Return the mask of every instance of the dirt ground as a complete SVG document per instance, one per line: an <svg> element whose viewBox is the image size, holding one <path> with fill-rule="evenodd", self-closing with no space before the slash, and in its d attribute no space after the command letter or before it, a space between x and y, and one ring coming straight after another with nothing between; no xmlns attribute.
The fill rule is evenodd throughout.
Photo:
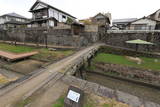
<svg viewBox="0 0 160 107"><path fill-rule="evenodd" d="M0 86L1 86L11 81L17 80L18 79L41 68L41 67L45 67L46 66L52 62L52 63L57 60L59 59L59 60L70 54L73 51L67 51L63 53L64 52L57 51L55 52L49 51L42 49L44 51L40 52L42 54L39 54L36 56L31 57L31 58L20 60L13 62L8 62L2 59L0 59L0 73L1 77L0 79L1 83L0 81ZM46 61L40 60L38 59L47 59L47 58L51 59ZM48 57L53 56L50 58Z"/></svg>
<svg viewBox="0 0 160 107"><path fill-rule="evenodd" d="M67 95L66 94L69 86L61 81L54 83L51 80L51 82L32 95L32 96L24 100L22 100L18 102L13 106L15 107L63 107L64 103L64 99ZM92 93L86 93L85 91L84 100L84 106L82 107L131 107L126 104L119 102L118 102L113 99L112 99L101 97ZM63 100L59 106L55 105L59 103L59 99L63 99Z"/></svg>
<svg viewBox="0 0 160 107"><path fill-rule="evenodd" d="M97 95L90 93L91 94L87 93L85 95L85 105L84 103L85 107L131 107L129 105L119 102L116 101L116 100L108 98L101 97Z"/></svg>
<svg viewBox="0 0 160 107"><path fill-rule="evenodd" d="M30 107L52 107L52 106L56 100L67 92L68 87L69 86L63 83L64 82L59 81L54 84L55 83L51 81L51 82L32 95L32 96L24 100L22 100L18 102L13 106L16 107L27 107L25 106Z"/></svg>
<svg viewBox="0 0 160 107"><path fill-rule="evenodd" d="M12 71L18 72L18 73L26 75L36 70L37 69L38 69L44 65L46 63L39 61L30 59L26 59L28 60L25 60L13 63L9 64L8 64L4 67L8 67L6 68Z"/></svg>
<svg viewBox="0 0 160 107"><path fill-rule="evenodd" d="M0 86L2 86L12 81L14 81L26 75L27 75L32 72L38 69L46 64L46 62L44 62L36 60L29 59L17 61L18 62L7 62L0 59Z"/></svg>
<svg viewBox="0 0 160 107"><path fill-rule="evenodd" d="M9 71L4 69L0 69L0 86L2 86L9 82L14 81L23 76L25 76L18 73Z"/></svg>
<svg viewBox="0 0 160 107"><path fill-rule="evenodd" d="M56 73L62 71L64 69L68 68L68 66L69 66L76 62L77 60L78 59L82 57L82 55L90 53L94 49L102 45L103 44L96 44L92 46L91 46L80 51L68 57L50 65L43 69L43 72L42 72L38 75L33 78L31 78L27 80L22 83L21 83L16 87L10 91L0 96L0 100L1 104L2 107L13 107L12 104L13 104L19 100L23 99L24 96L29 93L33 91L33 89L35 89L39 87L45 83L46 84L47 82L51 77L56 75L57 76L53 79L59 78L64 75L61 72L61 76L59 73L58 74ZM63 87L63 85L60 85L58 83L56 87L54 84L54 88L50 90L53 91L56 89L58 90L53 93L50 93L46 95L46 100L50 99L47 97L50 95L56 95L57 91L59 91L58 89L62 89ZM48 92L50 91L44 90L42 91L44 92ZM51 98L51 99L54 103L54 99ZM42 101L41 99L40 101ZM43 101L45 101L44 99ZM59 85L59 88L58 87Z"/></svg>

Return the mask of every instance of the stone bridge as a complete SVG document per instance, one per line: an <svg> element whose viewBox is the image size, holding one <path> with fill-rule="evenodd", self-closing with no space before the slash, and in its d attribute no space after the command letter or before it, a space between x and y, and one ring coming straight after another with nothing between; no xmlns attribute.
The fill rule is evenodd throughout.
<svg viewBox="0 0 160 107"><path fill-rule="evenodd" d="M40 71L36 73L30 77L22 81L11 84L10 85L0 89L0 107L12 107L13 104L19 100L23 98L26 98L31 95L40 88L54 78L56 82L56 80L62 77L66 74L73 75L76 71L78 69L87 61L91 59L90 58L94 56L94 55L103 44L99 43L101 44L95 44L86 48L81 50L73 55L70 56L62 60L48 66L39 70Z"/></svg>
<svg viewBox="0 0 160 107"><path fill-rule="evenodd" d="M54 89L56 94L57 92L56 88L60 85L58 82L60 80L69 85L73 85L78 87L84 90L85 91L90 92L96 94L100 96L112 98L116 99L118 101L129 104L134 107L138 107L142 106L147 107L160 107L160 105L153 103L154 102L145 101L135 96L116 90L113 90L95 83L90 82L71 76L73 75L87 62L89 66L90 64L91 58L95 55L99 48L105 44L97 43L84 49L83 49L76 53L62 60L52 64L44 68L42 68L37 72L33 75L21 81L18 81L14 83L0 89L0 107L13 107L14 104L18 101L24 99L26 99L32 95L40 89L47 84L50 84L50 82L53 82L53 84L59 84L52 89L50 90L54 91ZM53 100L51 97L51 99L47 96L48 99ZM39 102L37 103L44 104L40 102ZM40 107L45 107L41 105ZM63 86L62 88L66 86L61 85ZM54 93L51 93L48 95L52 94ZM40 106L36 105L37 106L39 107ZM49 90L44 90L47 91Z"/></svg>

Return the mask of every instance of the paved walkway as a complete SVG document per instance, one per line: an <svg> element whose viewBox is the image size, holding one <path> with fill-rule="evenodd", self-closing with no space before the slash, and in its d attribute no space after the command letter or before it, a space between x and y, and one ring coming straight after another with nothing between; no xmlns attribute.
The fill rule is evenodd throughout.
<svg viewBox="0 0 160 107"><path fill-rule="evenodd" d="M6 88L5 90L0 90L0 107L12 107L13 104L21 99L26 96L31 95L29 94L35 91L42 86L51 80L52 78L57 77L57 72L61 72L65 68L71 65L77 61L77 59L81 58L85 55L86 55L92 51L96 49L103 44L96 44L94 45L89 47L82 50L78 52L73 55L66 58L43 69L43 72L38 75L39 76L32 77L29 79L18 84L15 88L11 88L10 91L6 92L5 93ZM62 75L58 77L60 78L64 76Z"/></svg>
<svg viewBox="0 0 160 107"><path fill-rule="evenodd" d="M25 58L38 54L38 52L31 52L19 54L16 54L3 51L0 51L0 57L3 58L7 59L7 61L13 61Z"/></svg>

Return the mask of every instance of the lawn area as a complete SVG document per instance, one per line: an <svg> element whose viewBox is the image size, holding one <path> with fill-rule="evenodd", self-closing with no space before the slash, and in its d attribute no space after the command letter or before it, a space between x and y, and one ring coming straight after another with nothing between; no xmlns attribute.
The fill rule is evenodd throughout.
<svg viewBox="0 0 160 107"><path fill-rule="evenodd" d="M54 59L54 60L59 59L72 54L73 53L75 52L71 50L60 51L56 50L58 51L49 51L48 49L43 48L35 50L39 52L40 53L32 57L34 59L48 61L50 61Z"/></svg>
<svg viewBox="0 0 160 107"><path fill-rule="evenodd" d="M0 50L11 52L16 53L21 53L30 52L34 50L35 48L32 47L22 46L9 45L9 44L0 43Z"/></svg>
<svg viewBox="0 0 160 107"><path fill-rule="evenodd" d="M39 48L24 46L17 46L1 43L0 44L0 50L5 51L16 53L22 53L35 51L39 52L38 54L31 57L32 58L37 60L50 61L59 59L69 55L73 53L75 51L71 50L60 51L60 50L55 51L51 51L45 48Z"/></svg>
<svg viewBox="0 0 160 107"><path fill-rule="evenodd" d="M63 107L64 105L64 97L60 97L56 102L57 103L53 104L53 106L51 107Z"/></svg>
<svg viewBox="0 0 160 107"><path fill-rule="evenodd" d="M112 54L100 53L94 58L94 63L98 62L111 63L116 64L120 64L129 66L141 68L145 69L149 69L156 70L160 71L160 59L157 60L159 61L155 61L155 58L149 58L143 57L139 57L142 61L142 63L141 64L137 64L136 62L128 60L125 56L116 55Z"/></svg>
<svg viewBox="0 0 160 107"><path fill-rule="evenodd" d="M84 99L84 106L82 107L130 107L126 104L124 104L120 102L115 101L115 100L107 98L105 98L92 94L88 95L90 94L85 94ZM62 97L61 97L51 106L54 107L64 107L64 96Z"/></svg>

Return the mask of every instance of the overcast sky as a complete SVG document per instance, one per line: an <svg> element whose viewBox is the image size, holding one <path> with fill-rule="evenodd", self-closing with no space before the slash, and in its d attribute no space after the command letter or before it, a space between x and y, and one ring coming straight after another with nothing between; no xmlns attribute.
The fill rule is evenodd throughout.
<svg viewBox="0 0 160 107"><path fill-rule="evenodd" d="M125 18L140 18L144 16L146 16L154 12L159 9L160 9L160 0L41 0L43 1L50 4L51 5L66 12L71 14L79 19L81 19L93 16L98 13L101 12L105 13L109 12L112 14L112 18L114 19ZM35 2L37 0L0 0L0 15L7 13L15 12L29 18L31 18L31 13L28 12L31 7Z"/></svg>

